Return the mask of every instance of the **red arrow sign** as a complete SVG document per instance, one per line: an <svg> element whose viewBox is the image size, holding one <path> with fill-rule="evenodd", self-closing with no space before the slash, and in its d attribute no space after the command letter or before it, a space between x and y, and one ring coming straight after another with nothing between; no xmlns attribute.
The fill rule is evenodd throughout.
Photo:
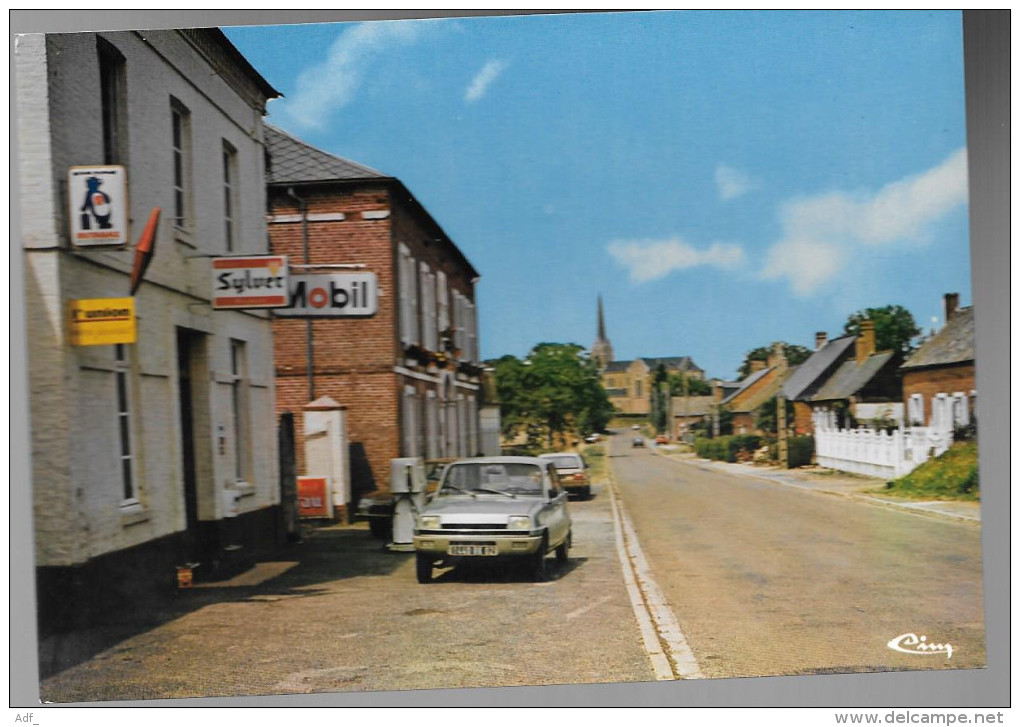
<svg viewBox="0 0 1020 727"><path fill-rule="evenodd" d="M152 210L148 221L135 248L135 253L130 282L130 295L134 295L141 282L153 255L158 229L158 223L162 209L157 207Z"/></svg>

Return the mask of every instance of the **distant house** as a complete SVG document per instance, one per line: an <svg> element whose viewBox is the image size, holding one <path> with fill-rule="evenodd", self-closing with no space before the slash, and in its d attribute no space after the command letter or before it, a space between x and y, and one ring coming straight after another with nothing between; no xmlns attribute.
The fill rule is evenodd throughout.
<svg viewBox="0 0 1020 727"><path fill-rule="evenodd" d="M902 392L908 423L946 429L969 424L972 420L975 400L974 327L973 307L958 308L958 294L946 294L945 299L945 325L904 362L899 370L902 375Z"/></svg>
<svg viewBox="0 0 1020 727"><path fill-rule="evenodd" d="M783 384L790 375L790 370L781 346L776 344L766 361L751 360L751 373L738 383L738 386L734 389L724 383L717 386L720 395L720 406L733 414L732 428L735 434L754 433L758 428L754 414L759 407L780 392Z"/></svg>
<svg viewBox="0 0 1020 727"><path fill-rule="evenodd" d="M895 351L876 352L873 321L862 321L860 335L842 337L821 345L821 333L816 340L817 350L789 379L783 389L784 395L794 402L794 428L799 433L811 433L820 421L831 427L848 427L856 420L882 420L901 421L903 406L899 403L901 388Z"/></svg>
<svg viewBox="0 0 1020 727"><path fill-rule="evenodd" d="M621 413L647 415L650 411L650 401L649 394L654 381L655 373L659 366L663 366L667 374L682 374L698 379L704 379L704 371L694 363L689 356L655 358L645 357L624 361L611 361L605 368L602 374L602 383L608 394L610 401Z"/></svg>
<svg viewBox="0 0 1020 727"><path fill-rule="evenodd" d="M711 418L715 409L716 401L714 396L672 396L671 408L673 419L673 431L676 438L682 441L691 431L691 427L701 422Z"/></svg>

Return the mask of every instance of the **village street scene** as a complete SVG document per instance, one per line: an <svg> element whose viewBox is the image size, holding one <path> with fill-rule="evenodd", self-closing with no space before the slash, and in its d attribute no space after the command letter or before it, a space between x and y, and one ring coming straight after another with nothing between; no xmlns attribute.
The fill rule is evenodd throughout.
<svg viewBox="0 0 1020 727"><path fill-rule="evenodd" d="M986 666L974 318L970 288L963 83L942 70L960 66L959 13L654 13L22 34L13 53L29 403L36 623L41 702L76 703L979 669ZM897 48L913 38L895 74L868 64L876 44ZM727 61L743 39L762 42L754 71ZM820 116L803 123L801 104Z"/></svg>

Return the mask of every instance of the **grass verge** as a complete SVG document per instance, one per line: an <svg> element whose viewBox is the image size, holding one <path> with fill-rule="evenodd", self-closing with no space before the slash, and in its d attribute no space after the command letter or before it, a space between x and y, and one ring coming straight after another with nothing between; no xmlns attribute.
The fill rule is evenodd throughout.
<svg viewBox="0 0 1020 727"><path fill-rule="evenodd" d="M980 499L978 470L977 442L964 442L955 444L946 452L922 465L909 474L888 483L883 493L911 499L926 499L976 501Z"/></svg>

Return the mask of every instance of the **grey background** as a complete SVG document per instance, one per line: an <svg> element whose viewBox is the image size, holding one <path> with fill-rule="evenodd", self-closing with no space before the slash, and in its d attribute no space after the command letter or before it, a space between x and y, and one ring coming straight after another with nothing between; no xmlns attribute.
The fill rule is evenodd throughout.
<svg viewBox="0 0 1020 727"><path fill-rule="evenodd" d="M986 617L987 668L982 670L895 673L523 688L449 690L247 698L105 703L101 706L219 707L444 706L649 706L700 707L722 706L829 707L1009 707L1009 537L1010 533L1009 420L1009 305L1010 301L1009 212L1009 11L964 11L961 31L965 43L973 298L976 313L979 444L982 490L984 589ZM11 116L11 300L10 631L10 708L39 707L35 615L27 396L21 248L18 222L17 137ZM11 109L14 114L14 36L18 33L265 24L534 13L554 11L257 11L213 10L148 11L146 10L10 11Z"/></svg>

